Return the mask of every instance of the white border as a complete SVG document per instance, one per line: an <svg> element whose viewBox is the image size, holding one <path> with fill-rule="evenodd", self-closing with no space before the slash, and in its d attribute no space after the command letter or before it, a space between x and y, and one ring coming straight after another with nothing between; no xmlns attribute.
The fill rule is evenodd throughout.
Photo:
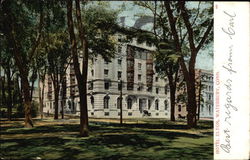
<svg viewBox="0 0 250 160"><path fill-rule="evenodd" d="M249 101L250 97L249 94L250 87L249 86L250 78L249 61L250 63L249 49L250 43L249 39L250 35L249 21L250 7L249 2L214 2L214 17L215 21L214 26L214 159L249 159L249 108L250 106Z"/></svg>

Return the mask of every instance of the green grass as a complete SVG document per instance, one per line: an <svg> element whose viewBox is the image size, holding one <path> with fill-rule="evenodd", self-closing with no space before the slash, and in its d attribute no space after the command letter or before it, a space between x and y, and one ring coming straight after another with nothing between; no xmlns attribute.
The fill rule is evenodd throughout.
<svg viewBox="0 0 250 160"><path fill-rule="evenodd" d="M1 147L0 156L1 158L10 159L35 159L39 157L43 159L86 159L90 160L95 159L121 159L125 160L134 159L140 160L147 159L158 160L175 159L213 159L213 141L212 122L206 121L200 121L198 129L187 129L184 122L177 122L175 123L164 120L143 120L143 124L138 123L132 124L125 124L121 127L118 123L92 122L90 124L90 137L78 137L79 126L78 122L69 121L65 121L54 123L50 121L44 122L39 120L39 125L31 129L26 129L21 127L21 122L10 123L7 125L3 125L9 121L1 121Z"/></svg>

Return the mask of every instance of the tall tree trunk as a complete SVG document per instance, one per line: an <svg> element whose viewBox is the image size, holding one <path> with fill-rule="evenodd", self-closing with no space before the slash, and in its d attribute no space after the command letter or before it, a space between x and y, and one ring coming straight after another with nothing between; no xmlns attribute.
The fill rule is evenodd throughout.
<svg viewBox="0 0 250 160"><path fill-rule="evenodd" d="M7 82L8 94L7 103L8 109L7 107L8 113L8 120L11 120L12 110L12 93L11 89L12 91L11 85L11 81L10 68L7 68L6 70Z"/></svg>
<svg viewBox="0 0 250 160"><path fill-rule="evenodd" d="M80 37L83 49L84 47L86 48L81 51L85 52L83 54L83 62L82 71L83 73L81 75L80 69L80 65L79 65L77 49L76 39L74 31L74 27L72 13L72 0L68 0L67 3L67 12L68 26L68 30L70 35L70 39L72 48L71 47L74 68L78 84L79 93L80 101L80 136L88 136L89 133L88 128L88 121L87 102L86 86L87 78L87 72L88 62L87 64L88 58L87 51L88 49L86 45L84 45L82 37L83 36L82 31L83 28L80 26L78 29L80 33ZM80 2L76 0L76 10L78 26L78 28L81 24L80 7Z"/></svg>
<svg viewBox="0 0 250 160"><path fill-rule="evenodd" d="M27 78L27 76L21 75L21 82L23 90L24 100L25 117L25 127L28 128L32 128L33 126L33 122L31 114L31 105L30 90L29 82Z"/></svg>
<svg viewBox="0 0 250 160"><path fill-rule="evenodd" d="M87 83L78 85L80 98L80 135L83 136L88 136L88 119L87 102L87 97L86 88L86 84Z"/></svg>
<svg viewBox="0 0 250 160"><path fill-rule="evenodd" d="M2 95L2 103L5 107L6 103L6 99L5 86L5 76L3 76L1 77L2 81L2 91L1 89Z"/></svg>
<svg viewBox="0 0 250 160"><path fill-rule="evenodd" d="M87 99L87 81L88 63L88 43L85 36L85 30L82 24L81 16L80 1L81 0L75 0L76 8L77 27L79 32L79 36L81 44L83 55L82 72L81 78L77 78L78 80L78 87L81 95L80 96L80 135L84 136L88 136L88 118Z"/></svg>
<svg viewBox="0 0 250 160"><path fill-rule="evenodd" d="M61 103L61 118L64 119L64 100L62 98Z"/></svg>
<svg viewBox="0 0 250 160"><path fill-rule="evenodd" d="M14 24L15 20L11 12L11 8L9 6L10 1L5 1L2 3L2 7L5 14L4 16L5 20L4 21L6 25L4 32L5 35L11 48L13 48L13 51L14 59L19 71L21 79L21 83L23 91L24 98L25 116L25 127L29 128L33 127L33 123L32 119L31 114L30 88L28 78L28 74L29 72L28 67L20 53L21 49L21 45L19 43L16 38L15 31L16 24Z"/></svg>
<svg viewBox="0 0 250 160"><path fill-rule="evenodd" d="M187 88L188 100L187 108L188 112L187 117L187 123L189 128L193 128L197 126L196 112L197 108L196 97L195 84L194 71L190 71L191 75L190 73L190 79L186 81Z"/></svg>
<svg viewBox="0 0 250 160"><path fill-rule="evenodd" d="M30 99L31 103L33 99L34 86L35 80L32 80L31 85L30 93L30 97L31 101Z"/></svg>
<svg viewBox="0 0 250 160"><path fill-rule="evenodd" d="M65 102L64 104L65 97L66 87L65 89L66 85L65 86L66 80L65 82L66 78L64 78L65 74L65 71L63 76L63 74L60 75L60 78L61 82L60 80L61 84L61 118L64 119L64 110Z"/></svg>
<svg viewBox="0 0 250 160"><path fill-rule="evenodd" d="M171 109L170 113L171 111L170 119L171 121L175 121L175 99L176 85L174 84L173 75L168 75L169 84L170 90L170 101Z"/></svg>
<svg viewBox="0 0 250 160"><path fill-rule="evenodd" d="M2 67L0 66L0 90L1 88L0 93L0 105L3 106L3 101L2 88L3 88L2 85L3 84L2 81L2 75L1 77L2 73ZM0 59L0 64L2 63Z"/></svg>
<svg viewBox="0 0 250 160"><path fill-rule="evenodd" d="M198 107L198 115L197 115L197 120L199 120L200 119L200 109L201 109L201 105L200 104L201 104L201 90L202 90L202 83L201 83L201 77L200 77L200 81L199 81L198 106L197 106ZM201 75L200 75L201 76Z"/></svg>
<svg viewBox="0 0 250 160"><path fill-rule="evenodd" d="M58 119L58 108L59 94L59 87L57 82L54 82L54 106L55 108L54 119Z"/></svg>
<svg viewBox="0 0 250 160"><path fill-rule="evenodd" d="M38 70L38 79L39 77L38 82L38 86L39 96L39 100L40 114L42 120L43 118L43 109L44 105L43 102L44 92L45 84L44 79L44 75L39 75L41 74ZM41 82L42 84L42 89L41 86Z"/></svg>

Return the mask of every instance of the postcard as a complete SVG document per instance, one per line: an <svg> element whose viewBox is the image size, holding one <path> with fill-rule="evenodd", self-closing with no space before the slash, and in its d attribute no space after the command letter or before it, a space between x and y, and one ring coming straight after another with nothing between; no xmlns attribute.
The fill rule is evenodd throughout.
<svg viewBox="0 0 250 160"><path fill-rule="evenodd" d="M0 5L0 129L0 159L51 159L128 160L143 159L147 160L186 159L215 159L222 160L249 159L250 147L250 123L249 119L250 93L250 20L250 2L165 1L82 1L78 0L56 1L43 0L34 2L22 0L11 1L1 0Z"/></svg>

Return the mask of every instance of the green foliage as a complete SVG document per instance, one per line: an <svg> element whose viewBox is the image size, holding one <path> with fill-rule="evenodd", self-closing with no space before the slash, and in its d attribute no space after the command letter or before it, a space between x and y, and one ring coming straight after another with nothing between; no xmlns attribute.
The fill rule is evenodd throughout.
<svg viewBox="0 0 250 160"><path fill-rule="evenodd" d="M114 56L116 52L115 48L116 42L113 36L118 31L114 28L117 28L117 20L118 10L113 10L107 6L106 8L105 6L98 4L91 4L93 5L88 5L82 10L83 14L82 13L83 19L83 24L85 29L85 33L88 40L90 52L90 56L95 56L99 54L100 55L106 60L110 60L110 58L114 57Z"/></svg>

